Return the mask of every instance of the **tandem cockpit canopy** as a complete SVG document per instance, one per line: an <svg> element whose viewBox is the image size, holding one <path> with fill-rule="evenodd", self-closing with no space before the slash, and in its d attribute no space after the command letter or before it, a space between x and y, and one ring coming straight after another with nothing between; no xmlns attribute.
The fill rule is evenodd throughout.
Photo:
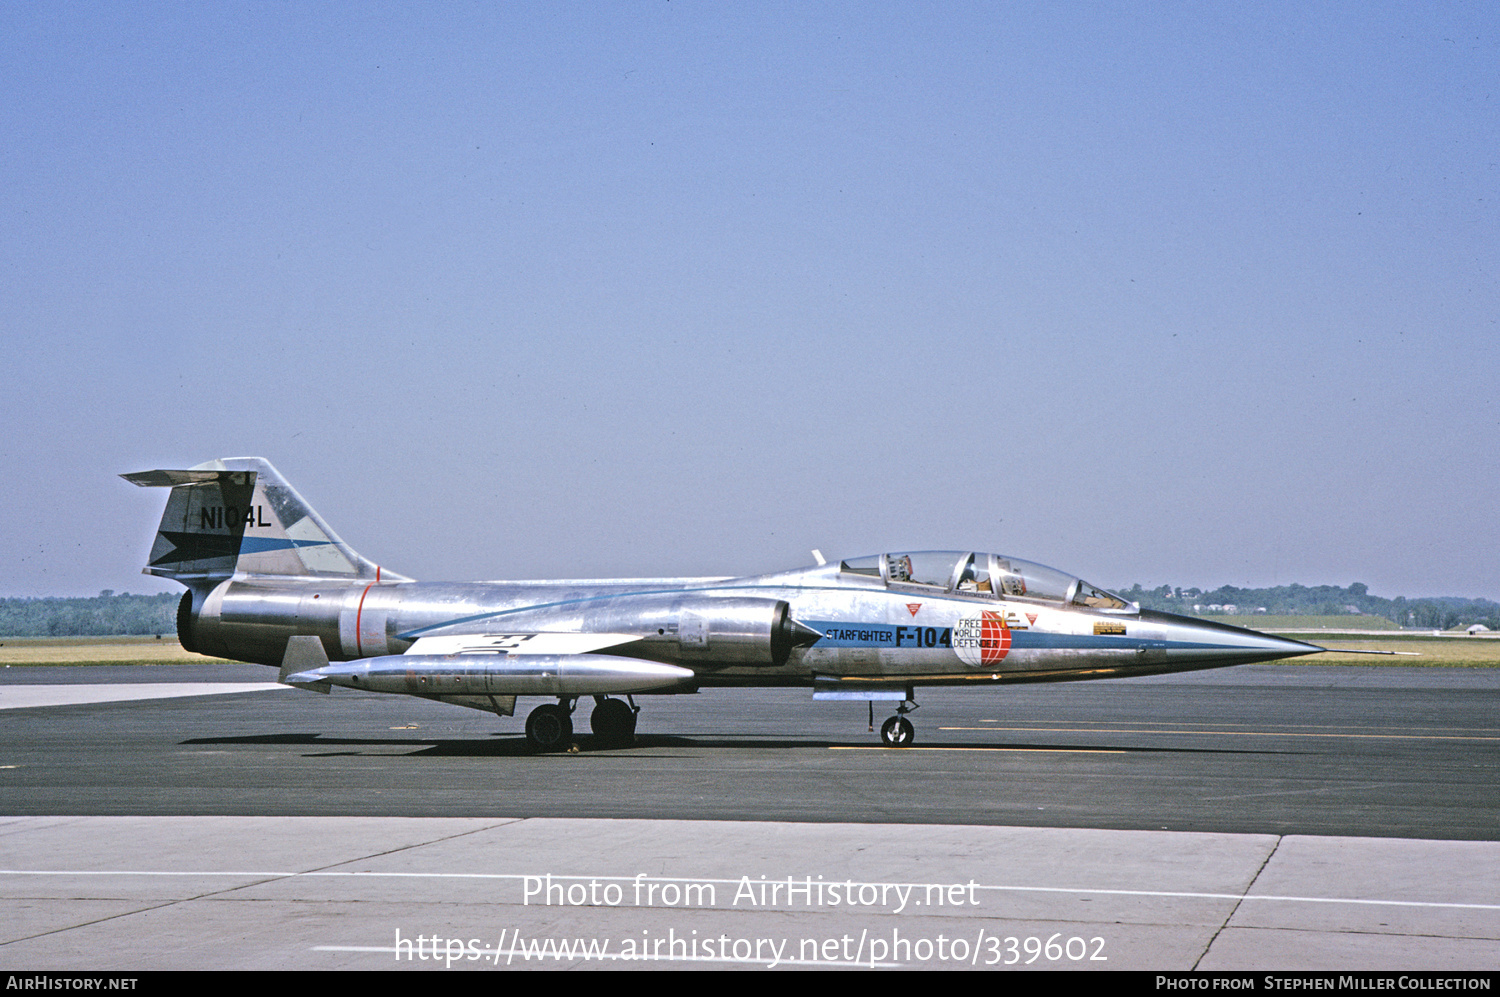
<svg viewBox="0 0 1500 997"><path fill-rule="evenodd" d="M889 586L918 589L937 589L949 594L994 598L1020 598L1063 603L1106 611L1136 612L1137 606L1065 572L1028 561L989 553L953 551L925 551L874 555L842 561L840 572L879 578Z"/></svg>

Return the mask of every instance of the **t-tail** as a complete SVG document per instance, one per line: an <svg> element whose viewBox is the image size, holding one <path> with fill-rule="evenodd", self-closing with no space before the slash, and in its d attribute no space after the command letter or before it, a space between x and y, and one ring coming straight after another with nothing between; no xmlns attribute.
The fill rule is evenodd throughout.
<svg viewBox="0 0 1500 997"><path fill-rule="evenodd" d="M216 459L187 469L161 469L121 475L126 480L143 487L172 488L144 572L178 581L188 587L178 613L179 633L185 647L194 651L193 624L211 594L226 581L290 581L379 584L408 581L361 556L342 540L266 460L256 457Z"/></svg>

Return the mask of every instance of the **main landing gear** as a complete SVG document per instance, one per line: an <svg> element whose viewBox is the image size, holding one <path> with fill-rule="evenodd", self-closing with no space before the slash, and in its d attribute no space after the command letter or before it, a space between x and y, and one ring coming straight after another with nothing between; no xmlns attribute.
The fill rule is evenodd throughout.
<svg viewBox="0 0 1500 997"><path fill-rule="evenodd" d="M560 750L571 744L573 735L572 712L573 700L562 700L556 704L545 703L533 709L527 718L525 728L527 739L536 750L545 752Z"/></svg>
<svg viewBox="0 0 1500 997"><path fill-rule="evenodd" d="M596 705L590 716L591 729L596 737L607 746L628 746L634 742L639 707L635 705L631 697L629 703L618 699L595 696Z"/></svg>
<svg viewBox="0 0 1500 997"><path fill-rule="evenodd" d="M914 739L914 727L905 715L919 707L913 700L910 706L904 700L896 709L897 715L885 720L880 733L883 744L889 747L906 747L911 745ZM871 708L871 723L873 727L873 702ZM908 692L908 698L912 693Z"/></svg>
<svg viewBox="0 0 1500 997"><path fill-rule="evenodd" d="M571 745L574 733L572 714L578 699L572 697L560 697L557 704L545 703L536 707L527 717L525 729L527 739L536 750L542 752L564 750ZM633 744L639 710L630 696L628 701L595 695L596 705L590 716L590 726L596 740L611 748Z"/></svg>

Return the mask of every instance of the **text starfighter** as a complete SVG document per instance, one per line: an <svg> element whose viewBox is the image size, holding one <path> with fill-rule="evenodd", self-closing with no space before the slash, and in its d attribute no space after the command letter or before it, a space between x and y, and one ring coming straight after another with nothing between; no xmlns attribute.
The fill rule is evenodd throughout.
<svg viewBox="0 0 1500 997"><path fill-rule="evenodd" d="M1146 610L1064 572L1008 556L974 551L899 551L754 577L421 583L386 570L351 550L263 458L230 458L181 469L124 474L132 484L172 488L145 571L186 585L176 618L183 647L199 653L278 666L283 683L326 693L332 685L411 695L512 716L518 696L544 697L526 718L526 736L541 751L568 746L573 738L572 713L581 697L594 697L590 728L600 743L627 744L635 737L638 693L691 693L706 687L798 686L811 689L815 698L895 703L880 733L887 746L910 745L916 687L1092 679L1210 668L1317 653L1317 646L1222 624Z"/></svg>

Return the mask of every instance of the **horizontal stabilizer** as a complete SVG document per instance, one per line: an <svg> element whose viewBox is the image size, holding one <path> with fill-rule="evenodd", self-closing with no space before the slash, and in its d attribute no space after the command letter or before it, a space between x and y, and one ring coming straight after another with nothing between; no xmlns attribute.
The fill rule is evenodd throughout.
<svg viewBox="0 0 1500 997"><path fill-rule="evenodd" d="M244 472L185 469L181 470L165 469L119 475L124 479L141 487L174 487L207 484L231 479L235 474L243 478Z"/></svg>

